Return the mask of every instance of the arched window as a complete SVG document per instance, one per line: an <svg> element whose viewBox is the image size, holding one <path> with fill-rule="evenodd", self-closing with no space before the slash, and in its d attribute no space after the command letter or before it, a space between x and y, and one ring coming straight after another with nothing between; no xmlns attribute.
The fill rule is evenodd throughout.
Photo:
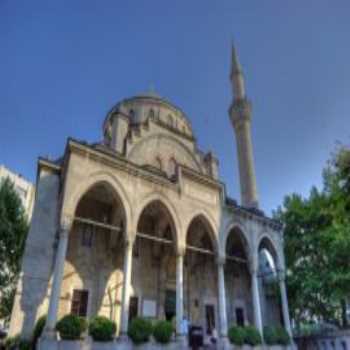
<svg viewBox="0 0 350 350"><path fill-rule="evenodd" d="M173 116L169 114L167 117L167 122L170 127L174 127L174 121Z"/></svg>
<svg viewBox="0 0 350 350"><path fill-rule="evenodd" d="M177 163L175 159L173 158L172 157L169 161L168 168L168 175L171 177L175 175L176 175L177 169Z"/></svg>
<svg viewBox="0 0 350 350"><path fill-rule="evenodd" d="M129 114L131 121L133 121L134 123L135 119L135 111L132 109L130 109Z"/></svg>
<svg viewBox="0 0 350 350"><path fill-rule="evenodd" d="M149 114L149 118L154 119L155 117L155 113L153 109L150 109Z"/></svg>

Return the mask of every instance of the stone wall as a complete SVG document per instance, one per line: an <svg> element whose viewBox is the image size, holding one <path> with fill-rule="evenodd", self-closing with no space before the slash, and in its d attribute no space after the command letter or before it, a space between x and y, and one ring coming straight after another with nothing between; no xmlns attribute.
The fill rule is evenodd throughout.
<svg viewBox="0 0 350 350"><path fill-rule="evenodd" d="M322 334L310 336L302 336L294 338L296 344L299 350L350 350L350 330L342 330L344 331L325 332Z"/></svg>

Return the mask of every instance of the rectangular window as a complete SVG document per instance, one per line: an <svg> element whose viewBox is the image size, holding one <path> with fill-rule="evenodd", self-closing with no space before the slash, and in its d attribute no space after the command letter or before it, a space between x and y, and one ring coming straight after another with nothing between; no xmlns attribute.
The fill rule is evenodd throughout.
<svg viewBox="0 0 350 350"><path fill-rule="evenodd" d="M130 321L138 316L138 297L132 296L134 297L130 297L129 312L129 321Z"/></svg>
<svg viewBox="0 0 350 350"><path fill-rule="evenodd" d="M243 327L244 325L244 312L243 308L237 308L235 309L236 317L236 322L237 326L239 326Z"/></svg>
<svg viewBox="0 0 350 350"><path fill-rule="evenodd" d="M87 315L88 296L88 292L89 291L85 290L74 289L73 291L73 295L71 309L71 314L83 317L86 317Z"/></svg>
<svg viewBox="0 0 350 350"><path fill-rule="evenodd" d="M94 233L94 226L93 226L89 224L82 224L81 226L81 230L82 240L81 242L82 246L89 247L93 246L92 245Z"/></svg>
<svg viewBox="0 0 350 350"><path fill-rule="evenodd" d="M214 305L206 304L208 305L205 305L206 324L206 330L207 334L212 334L212 332L215 327L215 310Z"/></svg>

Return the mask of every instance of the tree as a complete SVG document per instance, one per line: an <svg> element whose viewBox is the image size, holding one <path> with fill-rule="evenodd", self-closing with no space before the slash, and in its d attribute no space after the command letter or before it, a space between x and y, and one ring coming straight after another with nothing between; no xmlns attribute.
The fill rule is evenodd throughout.
<svg viewBox="0 0 350 350"><path fill-rule="evenodd" d="M307 321L315 320L347 325L346 310L346 300L350 293L350 173L350 150L344 147L340 147L328 163L323 173L324 185L320 191L313 187L308 198L303 198L296 193L285 197L283 205L274 214L275 218L283 222L285 229L285 249L287 268L287 283L291 314L298 324Z"/></svg>
<svg viewBox="0 0 350 350"><path fill-rule="evenodd" d="M24 250L25 242L28 230L28 224L24 209L21 200L15 190L12 182L8 178L0 182L0 318L9 320L12 308L17 283L21 265L21 260Z"/></svg>

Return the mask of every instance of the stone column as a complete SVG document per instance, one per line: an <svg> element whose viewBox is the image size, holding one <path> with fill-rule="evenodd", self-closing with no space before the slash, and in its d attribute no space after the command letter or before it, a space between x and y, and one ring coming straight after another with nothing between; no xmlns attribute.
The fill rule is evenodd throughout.
<svg viewBox="0 0 350 350"><path fill-rule="evenodd" d="M184 255L183 253L179 253L176 258L176 333L180 338L184 336L183 331L182 333L181 325L183 318L183 309L184 307L183 302L184 304L183 295L183 263Z"/></svg>
<svg viewBox="0 0 350 350"><path fill-rule="evenodd" d="M260 331L260 332L262 336L263 329L261 312L260 299L259 289L258 282L258 271L257 267L255 267L251 269L251 287L253 304L254 314L254 323L256 328Z"/></svg>
<svg viewBox="0 0 350 350"><path fill-rule="evenodd" d="M279 280L280 289L281 295L282 309L284 324L285 327L290 336L292 337L292 332L290 319L289 315L289 311L287 294L285 282L285 277L283 274Z"/></svg>
<svg viewBox="0 0 350 350"><path fill-rule="evenodd" d="M126 241L125 244L124 260L123 275L123 285L122 296L121 319L121 335L124 336L127 334L128 328L129 313L130 293L131 278L132 268L132 261L133 241Z"/></svg>
<svg viewBox="0 0 350 350"><path fill-rule="evenodd" d="M61 291L61 287L63 278L64 270L64 266L66 255L68 242L69 232L71 228L72 222L69 218L65 218L61 225L59 237L57 250L55 260L55 264L53 277L53 281L51 289L51 294L50 298L48 314L45 327L45 338L53 338L56 336L55 325L56 327L58 309Z"/></svg>
<svg viewBox="0 0 350 350"><path fill-rule="evenodd" d="M217 260L218 272L218 299L220 326L220 335L223 339L227 337L227 324L226 303L226 296L225 287L224 272L225 258L218 258Z"/></svg>

